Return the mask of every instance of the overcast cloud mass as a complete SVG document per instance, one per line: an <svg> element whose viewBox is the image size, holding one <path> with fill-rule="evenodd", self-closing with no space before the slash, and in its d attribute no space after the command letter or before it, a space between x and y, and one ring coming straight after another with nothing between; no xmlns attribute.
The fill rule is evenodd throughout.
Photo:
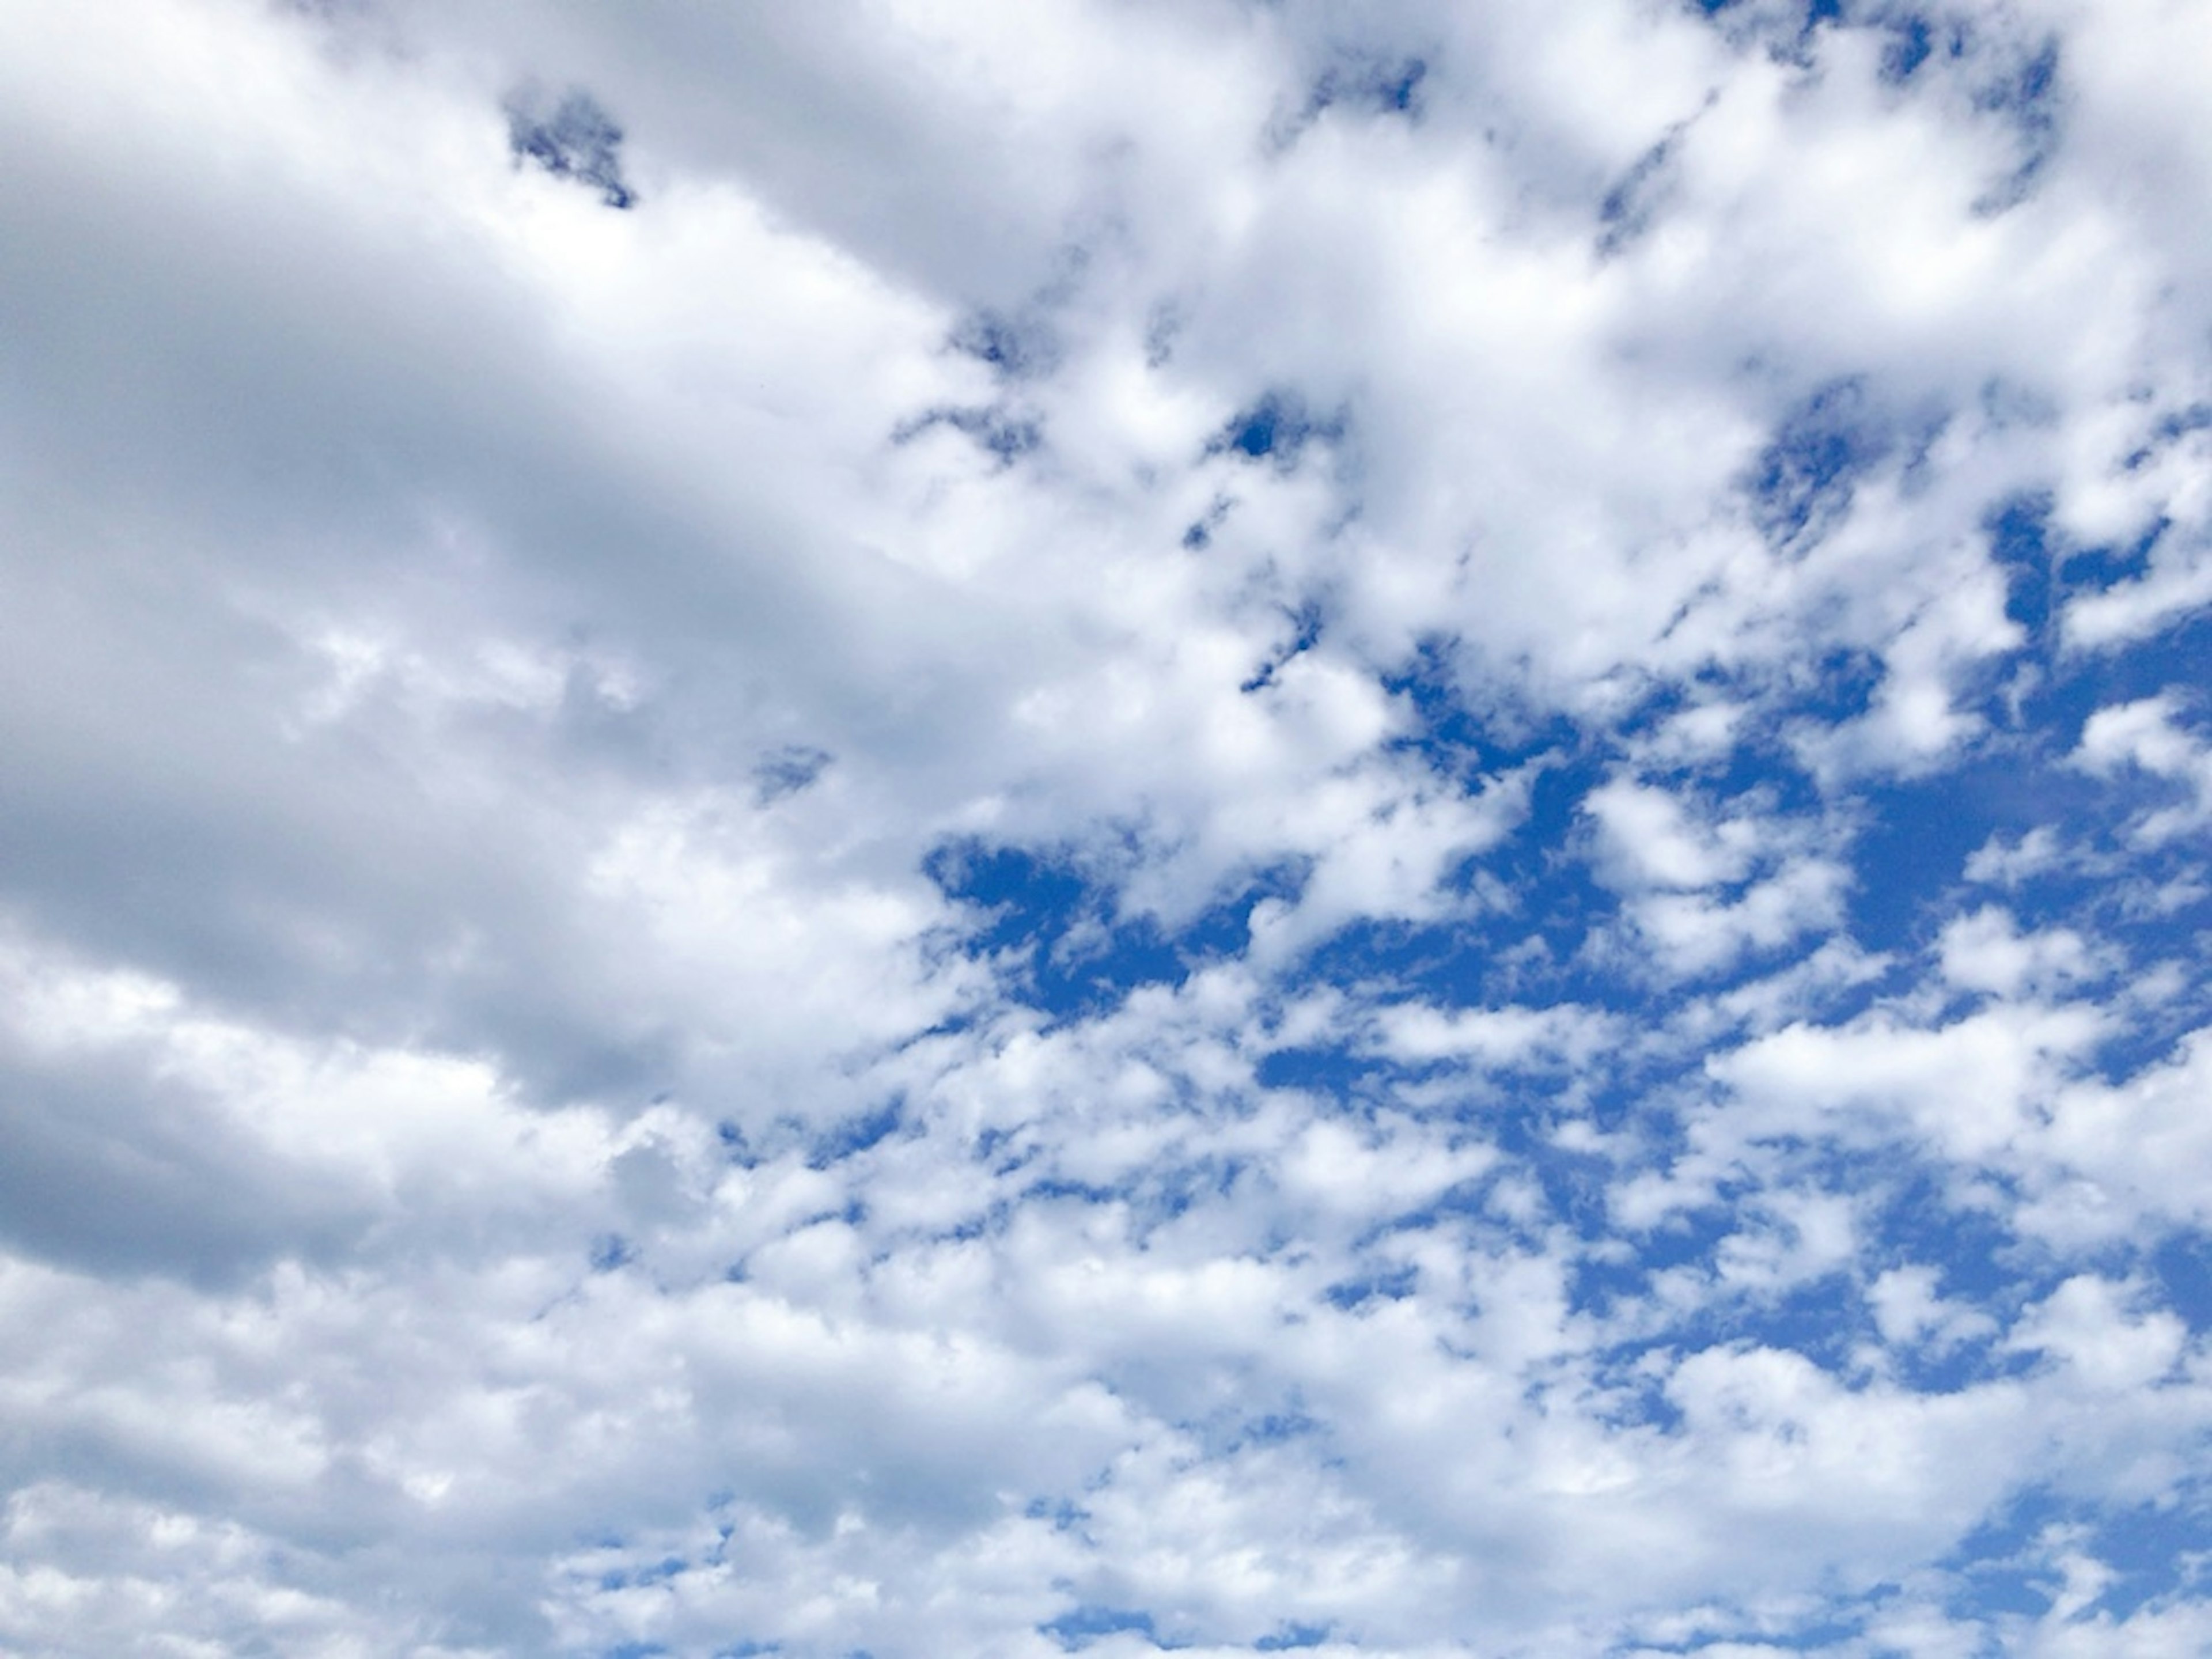
<svg viewBox="0 0 2212 1659"><path fill-rule="evenodd" d="M0 9L0 1640L9 1656L1119 1659L1309 1650L1318 1657L2203 1656L2212 1631L2212 8L2200 0L23 0Z"/></svg>

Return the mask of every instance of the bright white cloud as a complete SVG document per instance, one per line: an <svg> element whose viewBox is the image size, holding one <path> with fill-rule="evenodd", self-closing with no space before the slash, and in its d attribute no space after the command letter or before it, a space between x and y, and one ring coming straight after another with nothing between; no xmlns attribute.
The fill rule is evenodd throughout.
<svg viewBox="0 0 2212 1659"><path fill-rule="evenodd" d="M0 1648L20 1653L1153 1655L2082 1654L2203 1650L2210 999L2200 963L2212 767L2193 687L2212 584L2207 18L2193 5L1541 3L846 3L799 7L120 0L0 14Z"/></svg>

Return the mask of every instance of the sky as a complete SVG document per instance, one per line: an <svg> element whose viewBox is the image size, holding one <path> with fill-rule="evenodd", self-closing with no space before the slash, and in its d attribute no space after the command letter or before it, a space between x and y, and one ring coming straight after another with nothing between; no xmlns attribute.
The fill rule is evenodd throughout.
<svg viewBox="0 0 2212 1659"><path fill-rule="evenodd" d="M27 1659L1054 1659L2201 1656L2212 1632L2212 9L2199 0L33 0L0 11L0 1653Z"/></svg>

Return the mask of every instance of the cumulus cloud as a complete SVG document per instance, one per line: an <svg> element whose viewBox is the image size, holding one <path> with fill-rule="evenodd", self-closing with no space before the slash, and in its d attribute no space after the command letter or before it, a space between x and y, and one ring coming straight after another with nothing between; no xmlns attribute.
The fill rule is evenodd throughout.
<svg viewBox="0 0 2212 1659"><path fill-rule="evenodd" d="M127 0L0 15L0 745L9 783L0 819L0 1647L28 1654L941 1655L2185 1652L2202 1648L2211 997L2200 962L2212 765L2193 687L2212 591L2204 15L2185 5L1516 3L692 5Z"/></svg>

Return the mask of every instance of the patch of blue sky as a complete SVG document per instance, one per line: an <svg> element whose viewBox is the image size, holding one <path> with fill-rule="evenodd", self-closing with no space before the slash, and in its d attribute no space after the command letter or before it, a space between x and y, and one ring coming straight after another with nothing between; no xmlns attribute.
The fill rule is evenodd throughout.
<svg viewBox="0 0 2212 1659"><path fill-rule="evenodd" d="M1365 111L1419 118L1422 88L1430 70L1425 58L1414 55L1399 58L1363 58L1340 62L1322 71L1309 96L1309 113L1316 114L1332 106L1346 106Z"/></svg>
<svg viewBox="0 0 2212 1659"><path fill-rule="evenodd" d="M1310 80L1303 100L1280 104L1265 134L1269 149L1278 155L1289 149L1308 131L1323 119L1395 120L1418 126L1425 114L1425 92L1432 72L1429 57L1420 52L1394 52L1382 48L1362 49L1339 46Z"/></svg>
<svg viewBox="0 0 2212 1659"><path fill-rule="evenodd" d="M1371 1105L1390 1069L1382 1062L1340 1042L1322 1045L1290 1046L1272 1049L1261 1054L1255 1066L1255 1079L1261 1088L1305 1091L1346 1112L1358 1112L1363 1102Z"/></svg>
<svg viewBox="0 0 2212 1659"><path fill-rule="evenodd" d="M1719 26L1734 40L1757 41L1778 58L1803 59L1815 28L1846 22L1847 0L1793 0L1784 4L1759 4L1752 0L1686 0L1686 7Z"/></svg>
<svg viewBox="0 0 2212 1659"><path fill-rule="evenodd" d="M1392 747L1419 753L1440 774L1464 778L1501 774L1548 756L1575 750L1583 739L1583 729L1562 712L1504 700L1510 689L1487 684L1475 690L1462 684L1453 640L1439 635L1425 637L1402 662L1392 665L1377 677L1382 688L1413 715L1409 729L1391 739Z"/></svg>
<svg viewBox="0 0 2212 1659"><path fill-rule="evenodd" d="M2212 1577L2212 1491L2202 1478L2187 1480L2157 1503L2112 1507L2077 1504L2063 1511L2056 1524L2077 1528L2074 1547L2113 1571L2114 1578L2100 1592L2095 1604L2118 1618L2126 1618L2145 1604L2179 1594L2203 1592Z"/></svg>
<svg viewBox="0 0 2212 1659"><path fill-rule="evenodd" d="M624 177L619 153L624 132L587 91L573 88L551 105L541 91L532 88L515 94L507 105L510 148L518 161L529 161L554 177L570 179L597 190L606 205L624 211L636 206L637 196Z"/></svg>
<svg viewBox="0 0 2212 1659"><path fill-rule="evenodd" d="M1308 600L1293 608L1285 607L1285 615L1294 632L1280 649L1265 660L1251 677L1239 685L1240 693L1253 694L1273 684L1279 672L1293 659L1312 649L1320 641L1323 628L1323 615L1318 602Z"/></svg>
<svg viewBox="0 0 2212 1659"><path fill-rule="evenodd" d="M815 1139L809 1152L809 1167L821 1170L870 1150L893 1138L906 1124L905 1101L894 1097L843 1121Z"/></svg>
<svg viewBox="0 0 2212 1659"><path fill-rule="evenodd" d="M2015 58L2003 73L1988 81L1978 92L1977 101L1983 108L2008 112L2027 129L2041 134L2055 124L2059 91L2060 46L2056 37L2042 40L2032 51Z"/></svg>
<svg viewBox="0 0 2212 1659"><path fill-rule="evenodd" d="M2160 1304L2184 1319L2195 1336L2212 1333L2212 1236L2194 1229L2169 1234L2144 1252L2143 1261L2155 1284Z"/></svg>
<svg viewBox="0 0 2212 1659"><path fill-rule="evenodd" d="M2007 616L2030 630L2032 637L2042 640L2051 615L2055 573L2049 541L2049 528L2053 503L2047 492L2028 492L2013 495L1996 505L1984 518L1990 554L2005 572L2008 579Z"/></svg>
<svg viewBox="0 0 2212 1659"><path fill-rule="evenodd" d="M1744 487L1756 525L1778 550L1799 551L1841 522L1848 514L1856 484L1892 453L1899 435L1870 404L1864 379L1855 376L1832 380L1814 390L1786 415L1744 477Z"/></svg>
<svg viewBox="0 0 2212 1659"><path fill-rule="evenodd" d="M1976 205L1984 213L2001 212L2025 199L2035 185L2062 140L2063 99L2060 43L2055 36L2042 39L2032 49L1992 53L1998 59L1992 72L1981 76L1973 94L1977 107L2006 123L2014 131L2018 158L2011 173L1994 185Z"/></svg>
<svg viewBox="0 0 2212 1659"><path fill-rule="evenodd" d="M1310 408L1303 395L1290 387L1270 389L1233 416L1207 444L1207 454L1232 453L1250 460L1268 459L1283 471L1297 467L1310 442L1334 446L1346 435L1347 416L1343 411L1319 412Z"/></svg>
<svg viewBox="0 0 2212 1659"><path fill-rule="evenodd" d="M1940 1268L1940 1295L2009 1315L2052 1287L2066 1271L2039 1248L2024 1243L2008 1222L2014 1203L2000 1179L1983 1173L1963 1192L1952 1178L1953 1172L1894 1146L1849 1156L1837 1153L1832 1169L1839 1189L1873 1193L1878 1201L1869 1206L1863 1218L1869 1233L1864 1264L1872 1270L1926 1263Z"/></svg>
<svg viewBox="0 0 2212 1659"><path fill-rule="evenodd" d="M1046 1498L1039 1497L1027 1500L1021 1511L1025 1519L1050 1521L1055 1531L1066 1532L1077 1529L1091 1518L1091 1512L1070 1498L1064 1497Z"/></svg>
<svg viewBox="0 0 2212 1659"><path fill-rule="evenodd" d="M690 1569L692 1564L682 1557L671 1555L654 1562L637 1565L611 1569L600 1575L599 1584L602 1590L611 1591L636 1587L647 1587L668 1582Z"/></svg>
<svg viewBox="0 0 2212 1659"><path fill-rule="evenodd" d="M963 319L950 335L951 348L988 366L1000 378L1011 380L1030 380L1048 373L1060 361L1061 346L1045 313L1035 307L1014 313L992 309L979 310Z"/></svg>
<svg viewBox="0 0 2212 1659"><path fill-rule="evenodd" d="M1145 1610L1086 1603L1037 1626L1039 1631L1059 1644L1065 1651L1080 1651L1107 1637L1128 1632L1143 1636L1156 1647L1168 1648L1183 1644L1164 1639L1156 1628L1153 1614Z"/></svg>
<svg viewBox="0 0 2212 1659"><path fill-rule="evenodd" d="M2086 803L2093 792L2086 781L2060 767L2023 765L2020 756L1995 754L1926 778L1885 781L1858 791L1861 820L1851 852L1861 877L1848 892L1849 926L1853 937L1872 951L1924 949L1962 899L1966 866L1972 855L1996 836L2015 837L2048 822L2052 809L2069 798Z"/></svg>
<svg viewBox="0 0 2212 1659"><path fill-rule="evenodd" d="M2062 1559L2068 1555L2095 1561L2112 1571L2109 1578L2100 1573L2094 1591L2075 1611L2101 1609L2121 1618L2160 1595L2202 1588L2203 1553L2212 1542L2199 1492L2194 1504L2179 1500L2159 1505L2100 1505L2039 1484L2016 1492L1936 1564L1951 1582L1947 1604L1954 1616L1977 1620L2039 1617L2050 1612L2068 1587Z"/></svg>
<svg viewBox="0 0 2212 1659"><path fill-rule="evenodd" d="M1334 1626L1291 1622L1255 1639L1253 1645L1257 1652L1290 1651L1320 1646L1330 1640L1334 1629Z"/></svg>
<svg viewBox="0 0 2212 1659"><path fill-rule="evenodd" d="M890 434L893 444L906 444L933 428L945 428L963 434L1006 467L1042 447L1045 441L1043 424L1036 416L1001 404L949 405L931 409L899 424Z"/></svg>
<svg viewBox="0 0 2212 1659"><path fill-rule="evenodd" d="M2040 716L2058 742L2076 739L2088 716L2099 708L2158 694L2172 687L2184 688L2192 697L2203 695L2212 651L2212 617L2194 614L2180 617L2154 635L2118 648L2081 651L2065 662L2063 674L2054 678L2041 702L2030 705L2033 716Z"/></svg>
<svg viewBox="0 0 2212 1659"><path fill-rule="evenodd" d="M1644 152L1601 198L1598 209L1599 233L1596 249L1601 258L1614 257L1650 228L1664 199L1668 172L1680 144L1682 129L1677 126Z"/></svg>
<svg viewBox="0 0 2212 1659"><path fill-rule="evenodd" d="M1070 855L970 841L939 847L925 861L925 871L947 897L968 908L981 924L963 943L967 953L1000 963L1007 988L1054 1018L1072 1018L1119 1005L1131 990L1147 985L1180 986L1195 962L1241 942L1242 921L1272 885L1259 882L1171 937L1152 916L1123 917L1110 883L1086 873Z"/></svg>
<svg viewBox="0 0 2212 1659"><path fill-rule="evenodd" d="M1884 49L1882 62L1883 78L1895 83L1908 81L1930 57L1936 47L1936 27L1924 15L1910 14L1888 20L1890 38Z"/></svg>
<svg viewBox="0 0 2212 1659"><path fill-rule="evenodd" d="M1332 1428L1328 1422L1302 1409L1296 1389L1289 1389L1280 1401L1267 1405L1243 1397L1204 1417L1178 1420L1177 1430L1190 1436L1212 1457L1231 1457L1302 1442L1322 1462L1334 1461L1326 1446Z"/></svg>
<svg viewBox="0 0 2212 1659"><path fill-rule="evenodd" d="M1323 1288L1322 1297L1339 1311L1352 1312L1377 1301L1388 1302L1402 1301L1414 1295L1419 1287L1419 1272L1413 1266L1401 1265L1338 1280Z"/></svg>

